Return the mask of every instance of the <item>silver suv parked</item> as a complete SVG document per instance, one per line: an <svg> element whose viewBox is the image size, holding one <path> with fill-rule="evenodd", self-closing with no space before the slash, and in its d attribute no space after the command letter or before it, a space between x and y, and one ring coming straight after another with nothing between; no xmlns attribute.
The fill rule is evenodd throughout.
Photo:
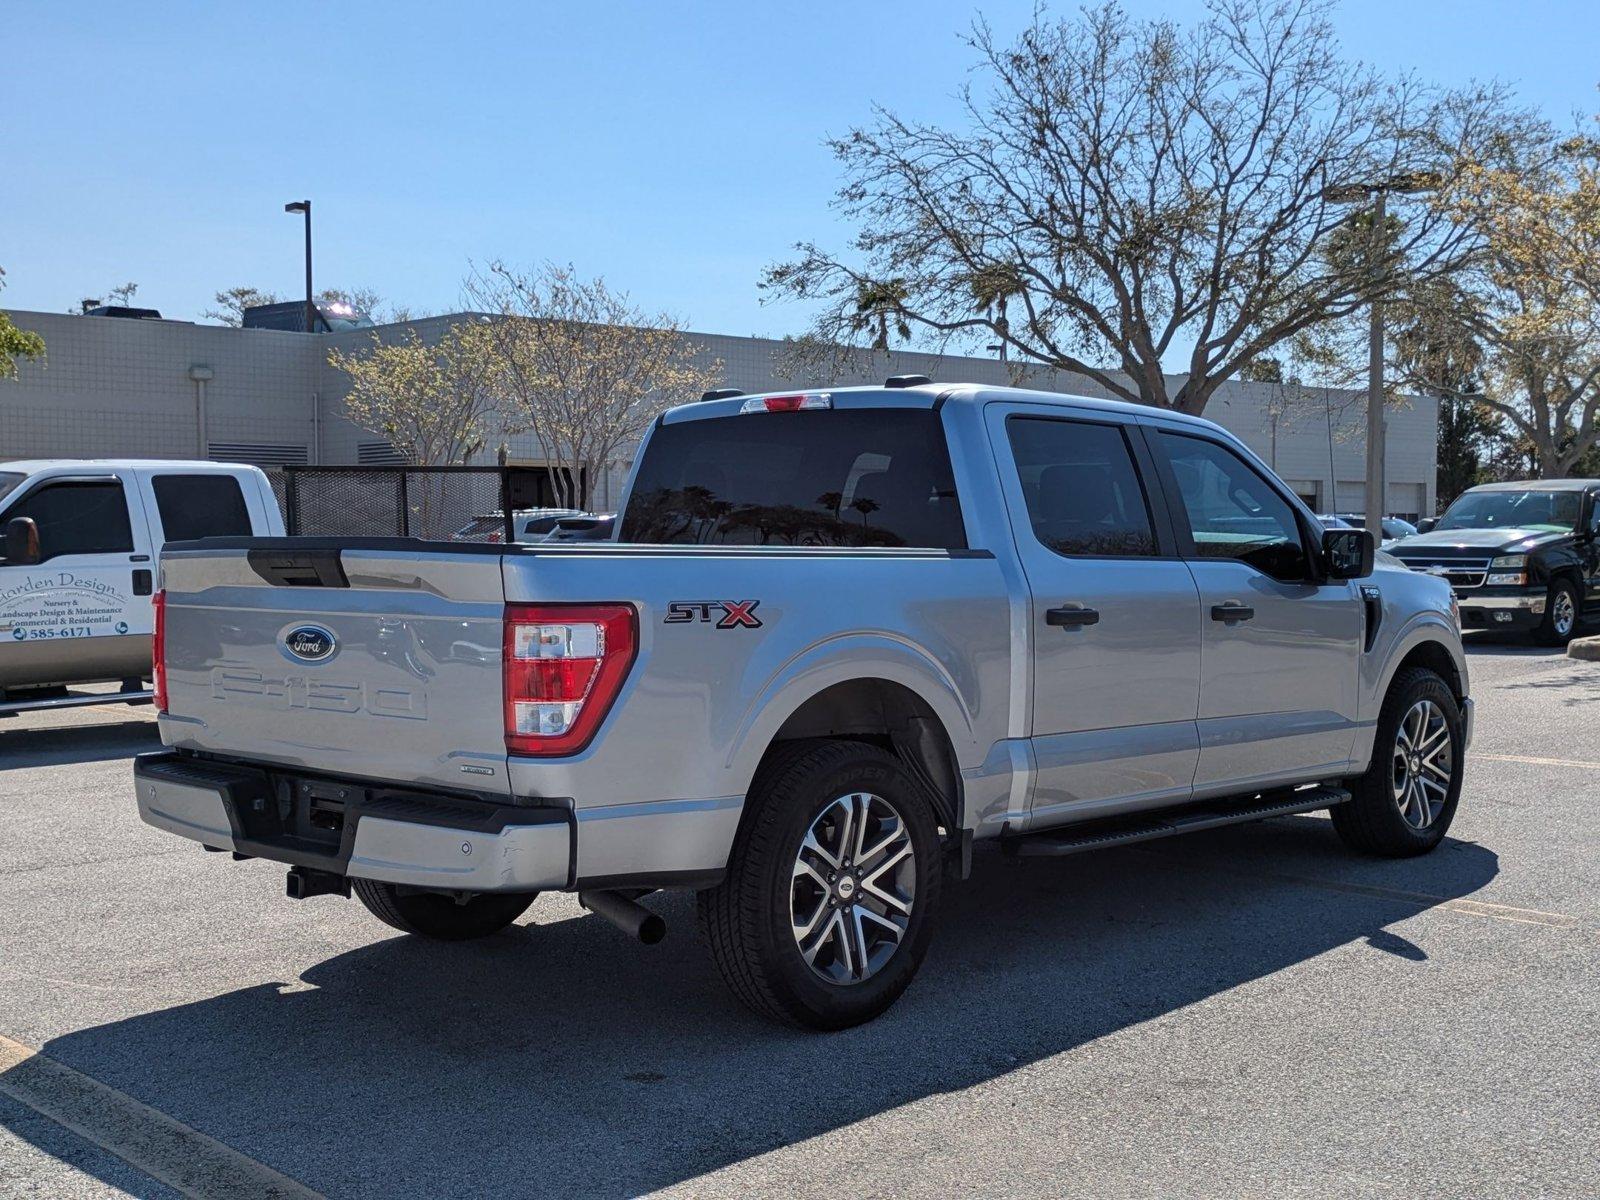
<svg viewBox="0 0 1600 1200"><path fill-rule="evenodd" d="M730 987L758 1012L817 1028L839 1028L879 1014L908 986L930 942L945 876L965 877L975 841L997 841L1014 853L1056 855L1265 817L1329 809L1340 836L1363 853L1418 855L1441 841L1456 809L1473 713L1450 588L1444 580L1374 564L1366 530L1326 530L1247 448L1212 423L1150 408L1025 391L921 384L707 400L666 413L641 449L612 542L495 546L401 540L237 539L168 546L164 561L158 685L164 751L136 764L137 802L145 821L210 847L288 864L290 895L353 894L386 923L440 939L485 936L512 922L542 890L576 891L586 906L649 941L662 925L638 898L659 888L695 888L703 933Z"/></svg>

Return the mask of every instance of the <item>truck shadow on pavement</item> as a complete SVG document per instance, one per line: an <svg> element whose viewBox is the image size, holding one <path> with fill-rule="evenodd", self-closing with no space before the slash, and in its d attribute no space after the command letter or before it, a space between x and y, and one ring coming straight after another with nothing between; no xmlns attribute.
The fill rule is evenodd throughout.
<svg viewBox="0 0 1600 1200"><path fill-rule="evenodd" d="M0 769L42 767L128 759L135 754L160 748L160 732L153 720L135 719L122 722L48 728L8 728L0 722Z"/></svg>
<svg viewBox="0 0 1600 1200"><path fill-rule="evenodd" d="M332 1196L627 1196L674 1184L941 1093L963 1090L1341 948L1384 956L1390 970L1425 969L1426 949L1384 927L1486 885L1499 869L1493 851L1450 838L1430 857L1399 863L1345 854L1320 816L1214 831L1163 844L1056 860L1012 860L981 853L972 881L948 883L935 946L919 978L894 1010L870 1025L824 1037L771 1026L744 1012L723 988L693 931L692 902L682 894L654 898L672 933L660 948L633 946L597 917L562 918L534 906L531 924L476 944L440 945L396 935L307 967L299 981L267 983L57 1038L45 1052ZM940 1151L940 1131L925 1121L896 1136L928 1138L927 1154ZM994 1134L1003 1136L1012 1117L994 1113Z"/></svg>

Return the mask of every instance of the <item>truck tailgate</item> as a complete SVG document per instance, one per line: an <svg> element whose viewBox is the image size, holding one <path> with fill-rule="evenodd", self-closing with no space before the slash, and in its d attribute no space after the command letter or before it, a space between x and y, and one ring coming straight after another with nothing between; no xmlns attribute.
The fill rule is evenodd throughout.
<svg viewBox="0 0 1600 1200"><path fill-rule="evenodd" d="M161 726L167 744L345 776L433 784L456 791L508 793L501 676L503 593L501 556L473 548L421 551L414 541L393 549L325 549L312 539L273 539L168 550L163 559L168 709Z"/></svg>

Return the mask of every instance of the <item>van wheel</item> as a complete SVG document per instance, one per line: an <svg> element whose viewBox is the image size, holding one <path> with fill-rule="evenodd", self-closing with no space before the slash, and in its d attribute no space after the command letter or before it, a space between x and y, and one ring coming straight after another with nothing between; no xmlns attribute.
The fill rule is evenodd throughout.
<svg viewBox="0 0 1600 1200"><path fill-rule="evenodd" d="M352 878L352 892L375 917L402 932L448 941L470 940L494 934L509 925L528 908L538 893L489 893L474 895L459 904L453 896L409 889L392 883Z"/></svg>
<svg viewBox="0 0 1600 1200"><path fill-rule="evenodd" d="M1379 715L1371 763L1366 774L1346 782L1353 799L1329 809L1334 828L1347 845L1362 852L1390 857L1406 857L1428 852L1442 840L1451 823L1458 804L1464 770L1461 717L1455 697L1440 675L1427 668L1410 668L1394 679Z"/></svg>
<svg viewBox="0 0 1600 1200"><path fill-rule="evenodd" d="M885 1011L909 985L927 950L939 895L941 869L939 837L932 803L922 785L896 757L867 743L840 741L804 746L782 753L756 776L722 884L699 893L697 907L702 932L723 979L739 999L762 1016L820 1030L839 1029L865 1022Z"/></svg>
<svg viewBox="0 0 1600 1200"><path fill-rule="evenodd" d="M1534 639L1540 644L1553 646L1565 645L1573 638L1578 622L1579 607L1577 590L1571 581L1562 579L1555 582L1550 589L1544 617L1534 633Z"/></svg>

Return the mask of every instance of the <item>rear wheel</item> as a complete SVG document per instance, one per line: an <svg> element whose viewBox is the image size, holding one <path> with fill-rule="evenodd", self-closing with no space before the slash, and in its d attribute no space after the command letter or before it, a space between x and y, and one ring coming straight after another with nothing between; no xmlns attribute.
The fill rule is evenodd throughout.
<svg viewBox="0 0 1600 1200"><path fill-rule="evenodd" d="M1353 799L1329 810L1336 830L1345 843L1359 851L1391 857L1404 857L1428 852L1442 840L1455 814L1461 788L1463 767L1462 722L1455 697L1440 675L1426 668L1410 668L1395 677L1380 713L1371 763L1366 774L1346 782Z"/></svg>
<svg viewBox="0 0 1600 1200"><path fill-rule="evenodd" d="M763 1016L816 1029L839 1029L869 1020L887 1009L907 987L926 953L938 898L941 868L937 824L930 800L919 781L892 754L861 742L832 742L785 752L758 776L747 799L748 809L722 883L698 895L701 928L723 979L743 1002Z"/></svg>
<svg viewBox="0 0 1600 1200"><path fill-rule="evenodd" d="M1576 631L1579 610L1577 589L1571 581L1562 579L1555 582L1549 591L1544 618L1534 633L1535 640L1544 645L1565 645L1570 641Z"/></svg>
<svg viewBox="0 0 1600 1200"><path fill-rule="evenodd" d="M537 893L490 893L471 895L460 901L449 895L408 889L396 884L356 878L351 880L352 892L372 914L385 923L404 932L446 941L470 940L490 935L508 926L529 907Z"/></svg>

